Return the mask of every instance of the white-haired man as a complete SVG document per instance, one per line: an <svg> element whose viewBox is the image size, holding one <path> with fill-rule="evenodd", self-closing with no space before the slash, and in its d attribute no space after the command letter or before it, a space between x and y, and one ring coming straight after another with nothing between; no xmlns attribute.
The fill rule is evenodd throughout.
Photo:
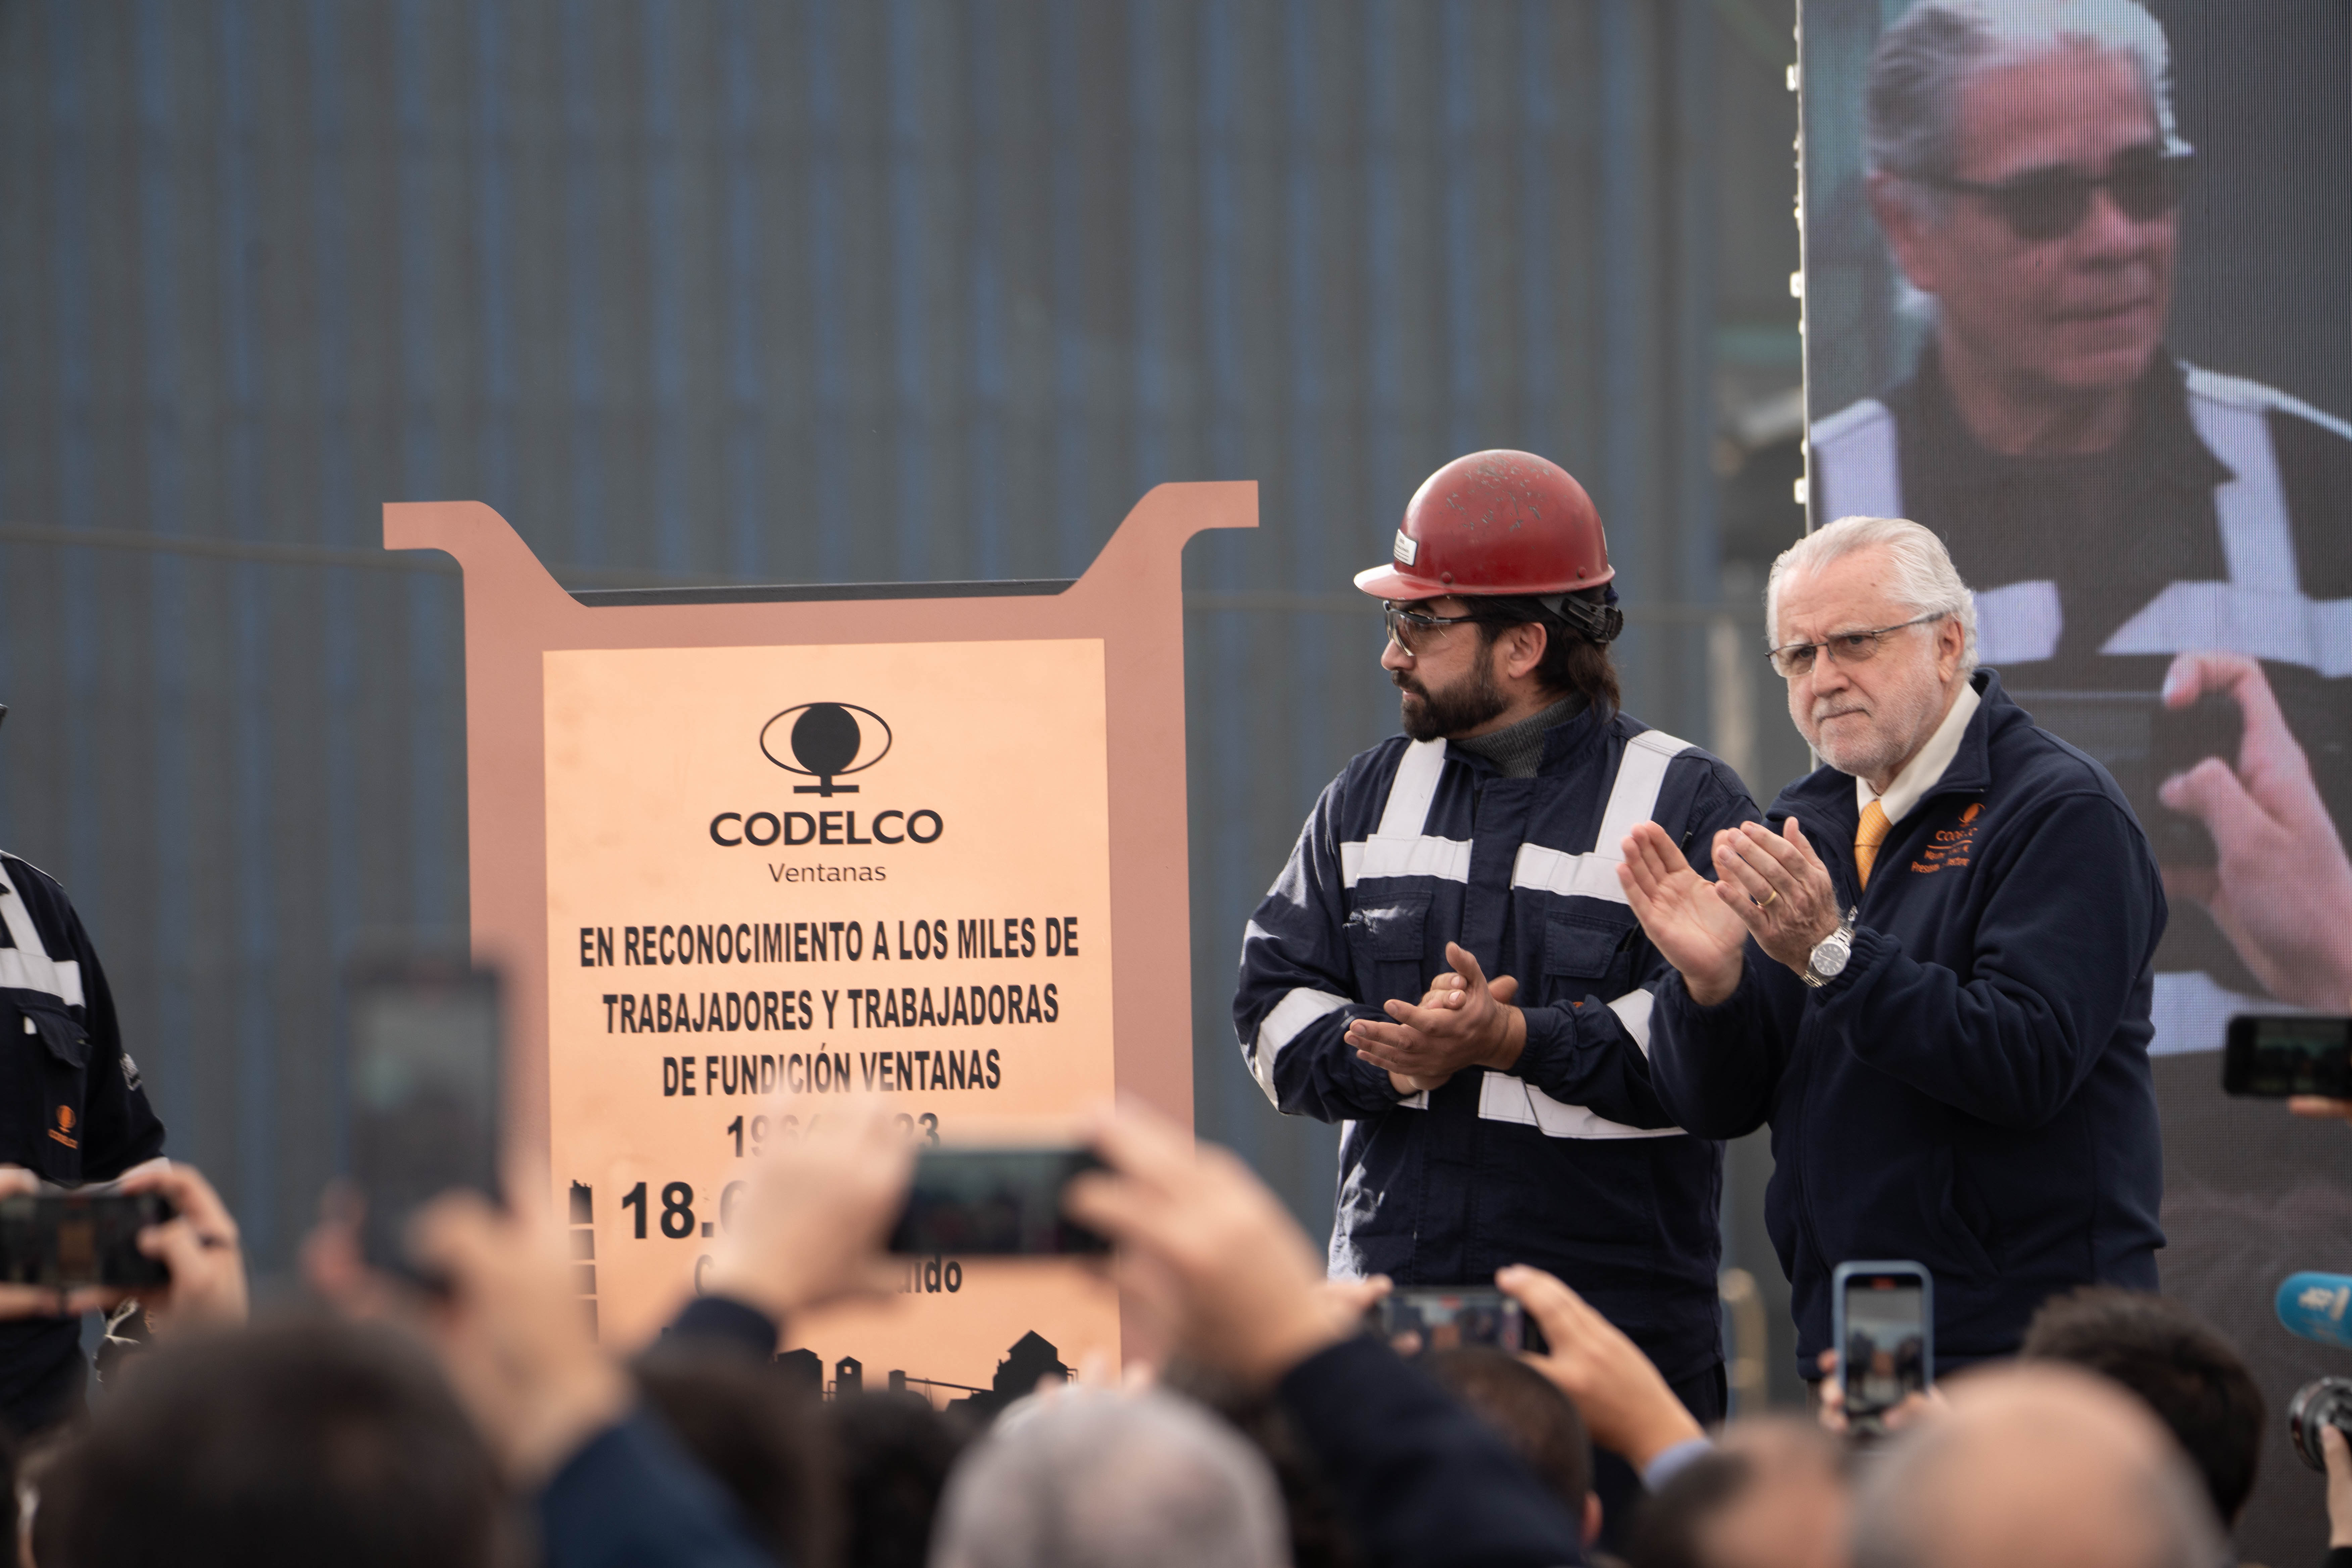
<svg viewBox="0 0 2352 1568"><path fill-rule="evenodd" d="M2043 1363L1987 1371L1953 1386L1949 1413L1907 1434L1862 1480L1855 1501L1852 1559L1856 1568L2205 1568L2236 1560L2192 1468L2148 1408L2115 1384L2083 1370Z"/></svg>
<svg viewBox="0 0 2352 1568"><path fill-rule="evenodd" d="M1284 1568L1290 1558L1282 1504L1269 1464L1239 1433L1190 1401L1155 1391L1127 1394L1084 1388L1050 1394L1014 1407L959 1466L943 1498L931 1561L937 1568L1190 1568L1204 1563L1240 1568Z"/></svg>
<svg viewBox="0 0 2352 1568"><path fill-rule="evenodd" d="M1934 307L1933 331L1907 380L1817 423L1810 435L1816 517L1899 513L1942 535L1978 596L1982 652L2036 720L2114 763L2184 907L2160 958L2154 1008L2158 1051L2218 1048L2227 1016L2260 993L2332 1010L2352 993L2352 871L2337 826L2352 818L2352 773L2310 763L2341 748L2352 709L2352 552L2344 546L2344 497L2352 494L2352 426L2267 387L2183 364L2165 352L2189 147L2174 121L2165 33L2137 0L1919 0L1878 41L1864 86L1869 204L1901 273ZM2172 723L2209 696L2211 718Z"/></svg>
<svg viewBox="0 0 2352 1568"><path fill-rule="evenodd" d="M1914 1258L1932 1270L1938 1367L2013 1352L2035 1308L2051 1294L2093 1281L2153 1290L2163 1163L2147 1051L2153 957L2167 921L2165 896L2147 838L2113 779L2095 762L2037 727L1976 661L1973 602L1938 540L1908 520L1849 517L1807 536L1775 562L1768 584L1768 620L1792 718L1825 765L1783 790L1766 819L1714 836L1710 884L1652 823L1633 828L1619 874L1644 931L1678 973L1655 990L1651 1079L1680 1126L1723 1139L1770 1123L1776 1168L1767 1197L1767 1225L1792 1283L1801 1367L1811 1376L1832 1339L1831 1273L1840 1261Z"/></svg>

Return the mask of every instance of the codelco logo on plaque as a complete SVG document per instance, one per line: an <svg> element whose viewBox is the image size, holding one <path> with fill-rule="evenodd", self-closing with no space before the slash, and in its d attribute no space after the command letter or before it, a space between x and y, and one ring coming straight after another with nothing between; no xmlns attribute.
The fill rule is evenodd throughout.
<svg viewBox="0 0 2352 1568"><path fill-rule="evenodd" d="M853 1094L880 1096L922 1145L1057 1136L1079 1110L1124 1091L1189 1120L1191 1067L1178 547L1198 527L1254 525L1254 486L1198 484L1153 491L1077 583L903 589L562 593L496 514L470 503L387 507L387 543L447 548L467 568L469 787L476 948L512 976L509 1128L524 1150L543 1155L552 1201L571 1219L581 1286L607 1343L641 1344L690 1298L764 1153ZM1120 1342L1118 1300L1101 1276L1072 1262L940 1257L905 1259L896 1299L808 1315L788 1326L792 1360L834 1388L903 1381L940 1400L999 1401Z"/></svg>

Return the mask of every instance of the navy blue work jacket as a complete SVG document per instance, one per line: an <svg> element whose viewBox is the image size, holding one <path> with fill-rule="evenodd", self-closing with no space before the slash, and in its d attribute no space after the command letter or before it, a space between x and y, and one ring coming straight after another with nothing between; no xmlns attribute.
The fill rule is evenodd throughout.
<svg viewBox="0 0 2352 1568"><path fill-rule="evenodd" d="M1489 1283L1496 1268L1524 1262L1559 1275L1633 1338L1672 1380L1706 1371L1720 1360L1717 1301L1721 1147L1677 1128L1653 1091L1645 1054L1653 989L1670 972L1636 923L1615 879L1620 844L1634 822L1651 817L1701 851L1714 832L1758 815L1738 776L1717 758L1623 716L1586 710L1549 731L1538 776L1507 780L1486 758L1436 742L1388 741L1357 756L1320 796L1286 865L1246 929L1234 1012L1241 1048L1259 1083L1279 1110L1344 1125L1330 1266L1337 1276L1387 1274L1402 1283ZM1392 998L1417 1002L1446 964L1449 940L1470 950L1489 977L1516 976L1528 1026L1525 1051L1509 1072L1467 1068L1431 1093L1405 1097L1343 1041L1345 1026Z"/></svg>
<svg viewBox="0 0 2352 1568"><path fill-rule="evenodd" d="M68 1185L108 1180L163 1152L164 1131L144 1092L136 1066L123 1052L110 992L92 946L65 891L54 879L17 857L0 854L0 1162L27 1167L47 1181ZM86 1373L76 1319L27 1318L0 1323L0 1422L21 1435L39 1430L79 1408Z"/></svg>
<svg viewBox="0 0 2352 1568"><path fill-rule="evenodd" d="M1801 1373L1817 1378L1816 1356L1832 1342L1831 1273L1840 1261L1911 1259L1934 1273L1936 1361L1940 1368L2014 1352L2033 1310L2050 1295L2094 1281L2154 1290L2162 1177L2160 1130L2147 1056L2154 957L2168 910L2149 843L2113 779L2095 760L2036 726L1987 668L1973 676L1982 700L1944 777L1884 841L1864 890L1852 855L1859 812L1853 778L1826 766L1788 786L1767 816L1777 829L1793 814L1857 919L1849 966L1819 990L1748 942L1740 986L1719 1006L1696 1006L1676 975L1657 989L1651 1060L1660 1099L1685 1126L1717 1138L1737 1137L1769 1121L1776 1168L1767 1195L1767 1225L1793 1289Z"/></svg>

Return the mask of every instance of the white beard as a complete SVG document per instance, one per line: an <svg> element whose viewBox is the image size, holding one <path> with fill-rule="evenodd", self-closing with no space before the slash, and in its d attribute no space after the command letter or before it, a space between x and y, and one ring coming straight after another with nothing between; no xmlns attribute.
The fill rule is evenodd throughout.
<svg viewBox="0 0 2352 1568"><path fill-rule="evenodd" d="M1809 713L1796 717L1800 730L1815 751L1838 772L1865 779L1888 780L1930 737L1945 709L1946 689L1936 680L1932 662L1920 670L1920 679L1882 695L1864 723L1842 722L1835 736L1825 736L1822 722Z"/></svg>

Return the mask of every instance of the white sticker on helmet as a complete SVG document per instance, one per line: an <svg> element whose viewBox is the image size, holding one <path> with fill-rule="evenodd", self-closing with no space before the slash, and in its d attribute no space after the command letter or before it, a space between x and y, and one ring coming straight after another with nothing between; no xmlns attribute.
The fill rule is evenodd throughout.
<svg viewBox="0 0 2352 1568"><path fill-rule="evenodd" d="M1417 542L1408 536L1401 528L1396 533L1393 552L1393 559L1403 565L1410 567L1415 564L1418 549Z"/></svg>

